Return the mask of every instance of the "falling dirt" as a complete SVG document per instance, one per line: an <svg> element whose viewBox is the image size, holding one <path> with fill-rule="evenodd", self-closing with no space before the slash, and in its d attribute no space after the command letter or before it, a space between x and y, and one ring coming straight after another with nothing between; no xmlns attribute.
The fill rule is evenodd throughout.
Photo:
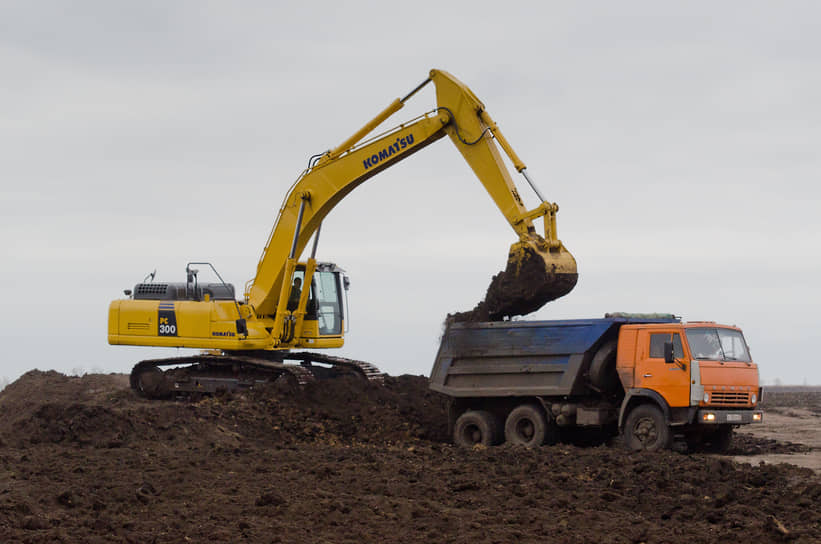
<svg viewBox="0 0 821 544"><path fill-rule="evenodd" d="M526 315L536 311L549 302L567 294L574 288L578 278L578 273L560 273L555 271L555 266L546 266L545 259L531 248L525 247L518 262L509 259L506 269L494 275L483 300L470 311L450 314L448 320L458 322L476 322L497 321L515 316Z"/></svg>
<svg viewBox="0 0 821 544"><path fill-rule="evenodd" d="M565 444L528 450L508 446L462 450L448 444L444 400L428 390L425 377L388 377L384 387L353 379L340 379L298 388L278 387L193 401L147 401L132 394L123 375L68 377L57 373L32 371L0 393L0 542L159 542L417 542L696 543L740 541L811 543L821 541L821 477L812 471L788 465L738 463L725 456L672 453L630 453L616 446L581 447ZM746 436L736 443L734 455L798 448L802 446Z"/></svg>

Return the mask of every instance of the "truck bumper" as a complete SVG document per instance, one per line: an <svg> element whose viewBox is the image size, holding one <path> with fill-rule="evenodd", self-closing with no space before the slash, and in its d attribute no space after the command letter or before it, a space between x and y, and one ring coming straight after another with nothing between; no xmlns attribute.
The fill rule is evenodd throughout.
<svg viewBox="0 0 821 544"><path fill-rule="evenodd" d="M757 423L763 422L763 412L760 410L721 410L699 409L696 414L695 424L732 424L739 425Z"/></svg>

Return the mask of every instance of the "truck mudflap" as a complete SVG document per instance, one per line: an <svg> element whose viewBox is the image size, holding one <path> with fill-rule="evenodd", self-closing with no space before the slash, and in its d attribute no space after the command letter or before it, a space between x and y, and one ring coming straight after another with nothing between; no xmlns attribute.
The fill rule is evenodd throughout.
<svg viewBox="0 0 821 544"><path fill-rule="evenodd" d="M699 409L696 414L694 423L701 424L720 424L743 425L763 422L763 411L759 410L721 410Z"/></svg>

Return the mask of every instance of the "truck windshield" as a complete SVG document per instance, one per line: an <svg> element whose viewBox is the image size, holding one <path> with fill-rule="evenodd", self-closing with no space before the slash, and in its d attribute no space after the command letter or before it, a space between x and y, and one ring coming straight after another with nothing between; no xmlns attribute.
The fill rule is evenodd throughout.
<svg viewBox="0 0 821 544"><path fill-rule="evenodd" d="M750 362L751 360L743 335L739 331L720 328L687 328L686 333L692 356L696 359L723 361L737 361Z"/></svg>

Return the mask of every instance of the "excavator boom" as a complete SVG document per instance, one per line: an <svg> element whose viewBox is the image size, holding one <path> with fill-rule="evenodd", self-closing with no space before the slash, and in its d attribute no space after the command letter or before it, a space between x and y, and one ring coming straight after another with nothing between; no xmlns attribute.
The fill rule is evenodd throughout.
<svg viewBox="0 0 821 544"><path fill-rule="evenodd" d="M510 250L507 269L495 278L481 306L471 318L489 320L529 313L573 290L577 277L576 261L556 237L556 205L543 200L535 210L527 210L504 163L498 146L507 154L517 170L524 173L526 167L513 150L482 104L469 88L447 72L432 69L429 78L405 97L394 101L370 122L340 145L320 157L300 178L289 191L259 262L256 275L246 293L247 299L258 315L276 315L287 294L292 270L287 265L289 255L300 255L326 215L353 189L380 172L447 135L461 153L518 237ZM363 138L394 113L423 86L432 81L436 87L437 108L426 115L398 126L369 141L359 144ZM537 233L532 220L544 217L544 237Z"/></svg>

